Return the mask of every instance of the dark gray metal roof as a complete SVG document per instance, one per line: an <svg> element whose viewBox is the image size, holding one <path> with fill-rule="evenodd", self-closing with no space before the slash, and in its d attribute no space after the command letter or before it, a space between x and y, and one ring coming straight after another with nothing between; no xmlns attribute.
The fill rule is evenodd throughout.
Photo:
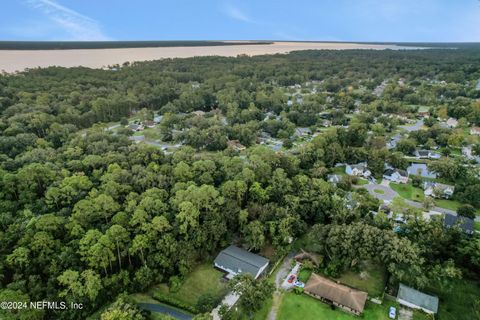
<svg viewBox="0 0 480 320"><path fill-rule="evenodd" d="M219 253L214 262L215 264L231 270L238 273L242 273L246 272L251 274L255 277L258 273L260 269L264 266L269 263L269 260L265 258L247 251L238 247L231 245Z"/></svg>
<svg viewBox="0 0 480 320"><path fill-rule="evenodd" d="M408 302L422 308L432 311L433 313L437 313L438 309L438 304L439 302L438 297L429 295L414 289L403 284L400 284L398 293L397 298Z"/></svg>

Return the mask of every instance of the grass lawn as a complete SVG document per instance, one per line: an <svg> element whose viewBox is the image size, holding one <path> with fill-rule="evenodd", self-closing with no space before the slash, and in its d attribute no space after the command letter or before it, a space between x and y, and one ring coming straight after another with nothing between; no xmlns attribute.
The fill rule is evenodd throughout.
<svg viewBox="0 0 480 320"><path fill-rule="evenodd" d="M384 190L380 189L374 189L373 191L378 194L384 194Z"/></svg>
<svg viewBox="0 0 480 320"><path fill-rule="evenodd" d="M357 183L356 181L356 185L364 185L368 184L368 180L362 178L358 178Z"/></svg>
<svg viewBox="0 0 480 320"><path fill-rule="evenodd" d="M273 302L273 298L269 298L263 303L262 307L253 314L253 320L266 320L269 313L272 307ZM246 312L240 308L238 308L237 313L242 315L238 317L233 317L234 319L249 320L248 312Z"/></svg>
<svg viewBox="0 0 480 320"><path fill-rule="evenodd" d="M390 187L395 191L403 198L414 201L421 202L424 200L424 195L423 191L419 188L413 187L410 183L406 184L401 184L390 182Z"/></svg>
<svg viewBox="0 0 480 320"><path fill-rule="evenodd" d="M185 279L179 290L176 292L170 292L167 284L162 284L156 285L147 292L152 296L157 292L165 295L192 306L195 306L199 297L204 294L208 293L216 295L226 294L227 290L226 287L226 283L221 280L223 273L213 268L212 264L209 263L200 265L193 270Z"/></svg>
<svg viewBox="0 0 480 320"><path fill-rule="evenodd" d="M368 292L370 297L381 297L385 287L386 279L386 273L385 269L381 265L370 262L363 262L360 268L361 272L348 271L342 274L337 280L344 284L358 289L364 291Z"/></svg>
<svg viewBox="0 0 480 320"><path fill-rule="evenodd" d="M345 170L346 167L344 166L340 166L338 167L334 167L332 170L332 174L342 175L346 175Z"/></svg>
<svg viewBox="0 0 480 320"><path fill-rule="evenodd" d="M310 277L312 273L312 270L308 269L303 269L299 272L298 277L299 281L306 283Z"/></svg>
<svg viewBox="0 0 480 320"><path fill-rule="evenodd" d="M480 222L474 222L474 227L476 231L480 231Z"/></svg>
<svg viewBox="0 0 480 320"><path fill-rule="evenodd" d="M474 301L480 297L480 283L465 279L460 279L449 282L453 286L448 290L441 290L437 288L433 288L431 292L438 295L439 299L439 310L437 319L442 320L473 319L479 319L479 315L474 315Z"/></svg>
<svg viewBox="0 0 480 320"><path fill-rule="evenodd" d="M361 318L338 309L332 310L329 305L304 294L300 295L289 292L284 294L277 318L279 320L328 320L357 320ZM362 319L371 320L388 320L388 310L390 306L399 306L394 302L388 301L381 305L378 305L367 301ZM416 320L426 320L429 318L421 313L415 311L413 319Z"/></svg>

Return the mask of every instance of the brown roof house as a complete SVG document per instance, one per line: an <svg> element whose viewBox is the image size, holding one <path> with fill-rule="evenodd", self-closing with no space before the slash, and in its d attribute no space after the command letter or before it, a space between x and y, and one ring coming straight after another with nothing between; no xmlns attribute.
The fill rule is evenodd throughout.
<svg viewBox="0 0 480 320"><path fill-rule="evenodd" d="M362 314L368 295L366 292L360 291L343 285L313 273L303 289L305 293L313 297L329 304L332 304L356 315Z"/></svg>
<svg viewBox="0 0 480 320"><path fill-rule="evenodd" d="M228 147L236 151L242 151L246 149L247 148L238 141L240 140L229 140L227 143Z"/></svg>

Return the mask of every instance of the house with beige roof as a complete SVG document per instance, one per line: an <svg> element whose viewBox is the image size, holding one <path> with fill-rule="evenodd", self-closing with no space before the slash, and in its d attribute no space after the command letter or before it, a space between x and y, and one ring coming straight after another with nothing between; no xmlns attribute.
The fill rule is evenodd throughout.
<svg viewBox="0 0 480 320"><path fill-rule="evenodd" d="M326 303L343 309L356 315L362 315L368 295L366 292L360 291L341 284L313 273L304 288L304 292L310 296Z"/></svg>

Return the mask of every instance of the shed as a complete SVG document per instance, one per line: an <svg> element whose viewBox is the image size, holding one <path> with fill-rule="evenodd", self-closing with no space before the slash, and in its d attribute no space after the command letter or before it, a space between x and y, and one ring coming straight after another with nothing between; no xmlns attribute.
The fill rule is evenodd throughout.
<svg viewBox="0 0 480 320"><path fill-rule="evenodd" d="M439 301L438 297L426 294L403 284L400 284L399 289L397 296L397 301L402 305L412 308L416 309L420 309L427 313L432 314L437 313Z"/></svg>

